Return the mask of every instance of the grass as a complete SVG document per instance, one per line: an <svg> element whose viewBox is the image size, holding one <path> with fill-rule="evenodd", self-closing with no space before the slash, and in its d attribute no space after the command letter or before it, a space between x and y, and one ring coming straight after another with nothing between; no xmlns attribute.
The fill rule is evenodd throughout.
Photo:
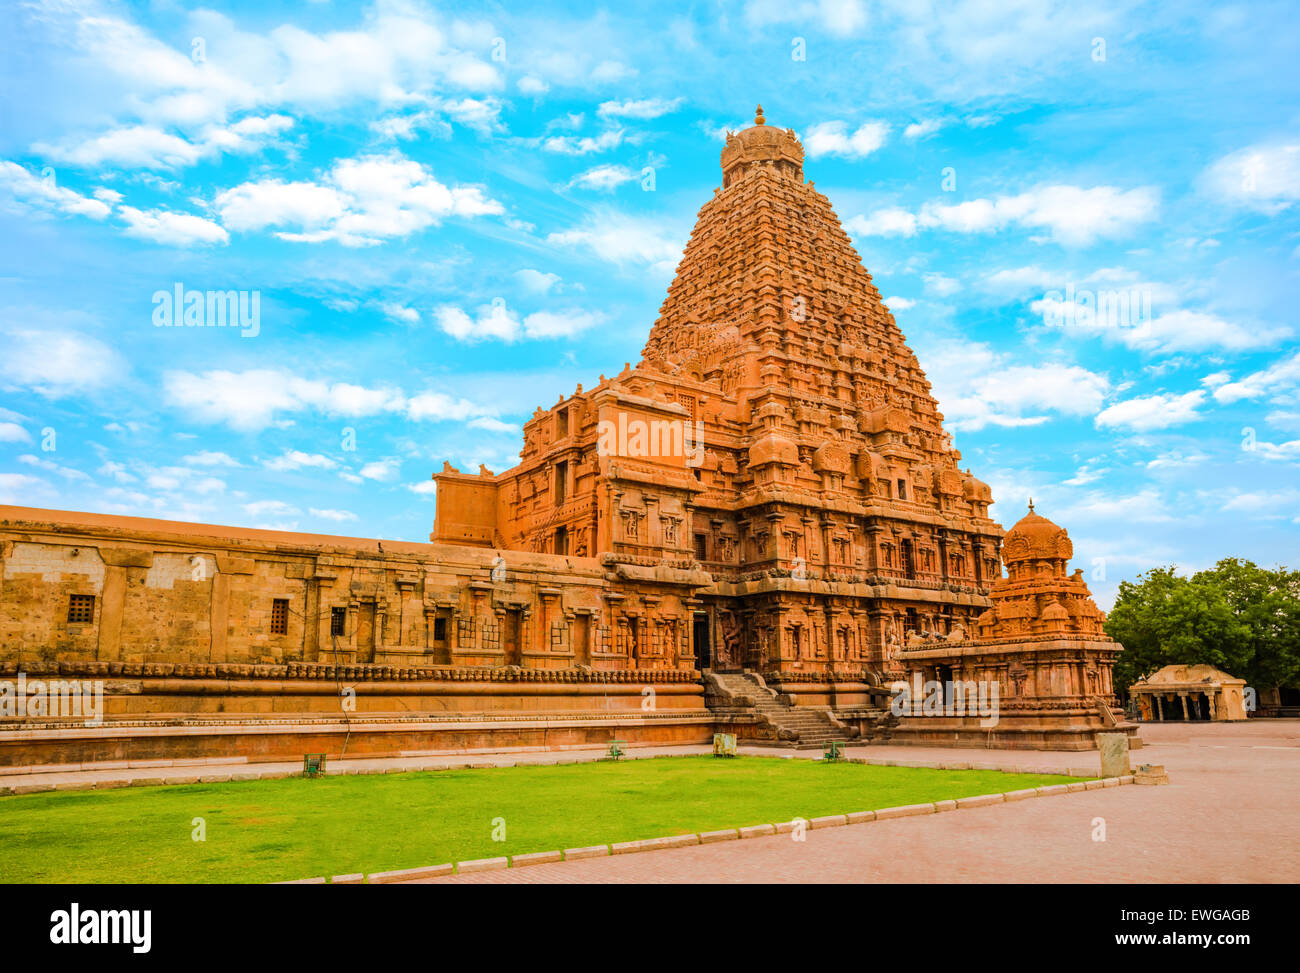
<svg viewBox="0 0 1300 973"><path fill-rule="evenodd" d="M395 869L822 816L1060 783L1061 777L977 770L948 771L757 757L726 759L705 756L562 765L325 777L25 795L0 799L0 881L8 883L213 883L260 882ZM205 819L206 841L193 841L194 818ZM506 841L493 841L495 819L504 819Z"/></svg>

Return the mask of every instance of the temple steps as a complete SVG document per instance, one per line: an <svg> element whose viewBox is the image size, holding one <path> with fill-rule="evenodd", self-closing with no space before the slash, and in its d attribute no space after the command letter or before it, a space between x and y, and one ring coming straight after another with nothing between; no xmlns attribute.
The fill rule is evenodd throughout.
<svg viewBox="0 0 1300 973"><path fill-rule="evenodd" d="M749 673L724 673L714 672L713 675L728 694L750 698L755 710L779 728L796 734L799 746L819 746L831 742L848 742L855 739L846 729L833 721L826 708L791 706L779 700L776 693Z"/></svg>

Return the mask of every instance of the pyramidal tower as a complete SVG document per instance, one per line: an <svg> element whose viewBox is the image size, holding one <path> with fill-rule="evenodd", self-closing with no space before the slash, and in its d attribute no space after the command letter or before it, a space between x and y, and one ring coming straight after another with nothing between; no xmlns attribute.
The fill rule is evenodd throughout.
<svg viewBox="0 0 1300 973"><path fill-rule="evenodd" d="M728 135L721 156L721 185L703 206L638 364L538 411L525 426L520 465L503 473L463 474L448 466L439 475L435 541L599 560L621 586L594 617L592 663L757 670L776 683L844 678L876 685L898 672L900 651L912 634L943 638L971 630L989 606L989 585L1000 576L1001 527L989 518L990 488L962 470L923 372L826 197L804 178L804 149L793 131L768 125L760 106L753 127Z"/></svg>

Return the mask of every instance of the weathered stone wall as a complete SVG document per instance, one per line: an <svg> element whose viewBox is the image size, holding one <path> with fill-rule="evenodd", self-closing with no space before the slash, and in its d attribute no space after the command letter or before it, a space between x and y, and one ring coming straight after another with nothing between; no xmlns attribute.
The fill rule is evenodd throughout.
<svg viewBox="0 0 1300 973"><path fill-rule="evenodd" d="M597 559L534 554L459 546L375 541L0 507L0 664L14 666L32 662L235 663L263 665L301 663L623 669L693 669L687 633L689 595L708 581L708 575L649 567L609 584L606 567ZM94 598L90 621L69 621L72 595ZM285 601L283 633L272 625L277 600Z"/></svg>

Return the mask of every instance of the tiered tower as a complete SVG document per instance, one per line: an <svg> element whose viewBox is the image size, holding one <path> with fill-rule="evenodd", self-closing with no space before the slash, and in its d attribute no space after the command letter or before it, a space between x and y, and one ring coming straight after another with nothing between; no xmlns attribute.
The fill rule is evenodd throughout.
<svg viewBox="0 0 1300 973"><path fill-rule="evenodd" d="M754 126L729 136L722 152L722 185L703 207L639 364L539 411L527 422L520 466L499 475L440 473L434 540L600 558L627 586L610 605L602 626L617 633L619 617L690 619L691 642L678 648L684 665L757 669L779 684L863 679L878 685L897 668L897 655L911 633L943 635L973 628L999 570L1000 527L989 518L990 489L961 468L924 374L826 198L803 178L803 147L793 132L768 126L760 108ZM712 582L671 584L672 573ZM632 634L629 653L651 651ZM680 427L687 435L662 445Z"/></svg>

